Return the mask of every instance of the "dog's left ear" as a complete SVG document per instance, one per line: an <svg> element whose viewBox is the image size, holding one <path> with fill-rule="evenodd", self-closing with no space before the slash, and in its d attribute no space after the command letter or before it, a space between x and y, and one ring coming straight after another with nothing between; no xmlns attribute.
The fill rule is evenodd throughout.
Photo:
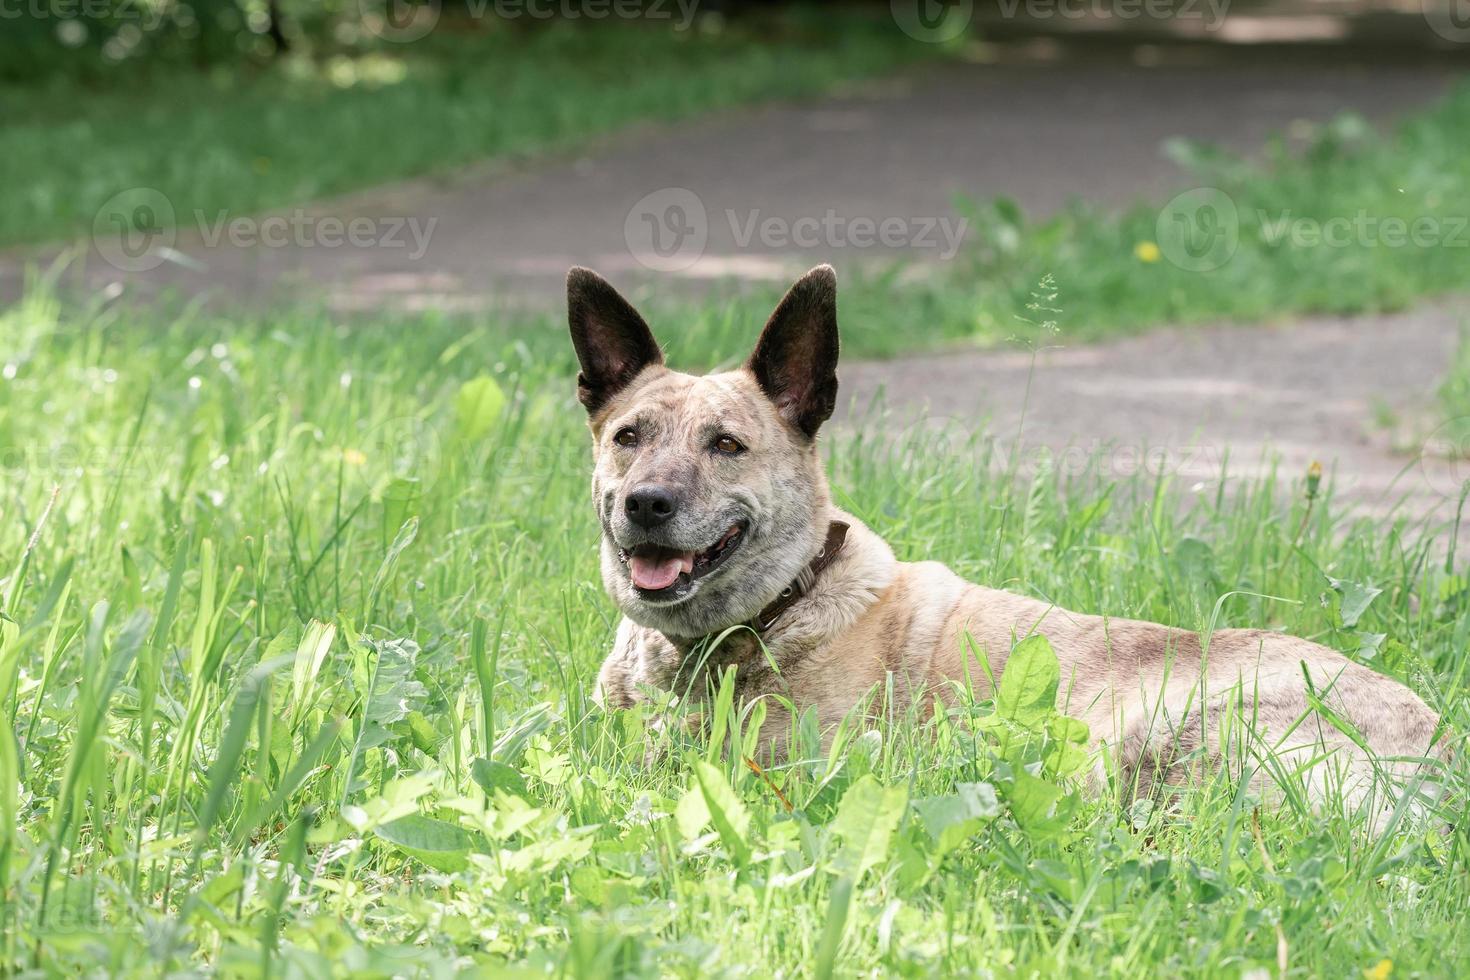
<svg viewBox="0 0 1470 980"><path fill-rule="evenodd" d="M783 417L810 438L834 411L838 386L836 372L839 344L836 310L836 275L831 265L821 265L808 272L791 287L767 322L747 366L766 395L774 402Z"/></svg>

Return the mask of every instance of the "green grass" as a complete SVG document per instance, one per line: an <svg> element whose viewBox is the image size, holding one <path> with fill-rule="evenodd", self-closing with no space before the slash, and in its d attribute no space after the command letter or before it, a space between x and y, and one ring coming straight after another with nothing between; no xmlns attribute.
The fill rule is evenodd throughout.
<svg viewBox="0 0 1470 980"><path fill-rule="evenodd" d="M11 189L0 203L0 245L58 239L90 230L100 206L123 190L140 186L161 191L179 216L228 210L239 215L311 201L380 183L446 171L471 163L565 150L638 121L678 119L742 103L815 94L840 81L878 73L933 54L933 46L914 43L876 16L828 11L818 17L801 12L739 19L713 31L708 20L680 32L665 22L563 22L537 29L489 18L459 27L448 19L432 35L413 43L385 44L361 56L293 60L254 72L239 68L207 74L160 66L97 86L58 79L0 92L0 179Z"/></svg>
<svg viewBox="0 0 1470 980"><path fill-rule="evenodd" d="M1076 800L1062 764L1043 764L1026 787L981 701L928 728L911 719L852 737L829 756L808 744L765 782L718 742L652 729L654 710L604 715L588 699L616 619L597 582L595 522L586 497L587 447L567 363L492 329L426 319L345 326L303 312L254 322L63 310L39 292L0 319L7 350L0 360L0 706L16 737L0 738L0 972L152 974L206 968L230 975L425 975L510 965L574 976L1169 975L1352 976L1391 959L1395 977L1470 971L1470 832L1398 828L1379 840L1344 816L1257 804L1225 779L1189 789L1171 808ZM903 558L939 558L973 580L1050 598L1071 608L1199 626L1270 625L1332 645L1412 684L1464 731L1470 616L1453 530L1353 522L1327 493L1308 510L1294 478L1203 496L1162 480L1049 470L1011 482L986 444L943 444L943 432L878 441L876 423L826 442L837 500L885 535ZM755 326L713 316L686 355L743 352ZM1327 576L1383 590L1350 628ZM1027 794L1059 795L1057 816L1026 807Z"/></svg>
<svg viewBox="0 0 1470 980"><path fill-rule="evenodd" d="M1115 213L1077 204L1050 220L1030 220L1011 202L970 203L971 229L959 256L926 280L900 287L897 270L874 278L867 294L844 287L849 311L843 341L864 354L889 355L922 346L1005 343L1017 334L1016 317L1031 302L1030 285L1049 274L1065 287L1069 334L1075 339L1101 339L1161 324L1281 321L1303 313L1360 313L1402 309L1420 297L1470 288L1470 86L1462 86L1438 105L1407 120L1382 138L1351 115L1321 127L1305 149L1274 142L1262 160L1246 160L1199 144L1173 143L1167 148L1191 174L1185 184L1217 190L1212 198L1173 206L1159 199ZM1235 250L1207 253L1195 264L1184 250L1176 212L1205 243L1203 221L1216 215L1222 226L1231 220L1220 201L1234 208ZM895 327L894 308L902 309L903 327ZM1324 227L1336 240L1315 238Z"/></svg>
<svg viewBox="0 0 1470 980"><path fill-rule="evenodd" d="M1470 449L1470 334L1462 335L1449 368L1436 393L1442 427L1440 431L1446 450L1455 455L1465 456Z"/></svg>

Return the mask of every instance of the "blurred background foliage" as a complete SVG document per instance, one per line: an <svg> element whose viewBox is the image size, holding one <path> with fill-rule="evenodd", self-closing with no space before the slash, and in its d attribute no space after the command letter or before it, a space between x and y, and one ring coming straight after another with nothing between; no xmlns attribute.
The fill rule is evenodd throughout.
<svg viewBox="0 0 1470 980"><path fill-rule="evenodd" d="M530 31L560 10L554 3L537 6L494 0L7 0L0 4L0 82L32 82L64 77L100 84L159 67L201 69L264 66L287 54L313 59L365 52L389 43L409 25L429 18L452 31L485 30L492 25ZM720 16L765 3L700 3L698 10ZM671 16L681 16L671 2L657 4ZM633 0L619 0L619 10L632 8Z"/></svg>
<svg viewBox="0 0 1470 980"><path fill-rule="evenodd" d="M245 61L265 60L291 49L294 41L323 43L350 36L335 29L362 18L355 0L293 3L289 0L80 0L25 0L10 5L0 43L0 79L19 81L65 76L101 82L115 76L120 68L130 71L161 62L202 67Z"/></svg>

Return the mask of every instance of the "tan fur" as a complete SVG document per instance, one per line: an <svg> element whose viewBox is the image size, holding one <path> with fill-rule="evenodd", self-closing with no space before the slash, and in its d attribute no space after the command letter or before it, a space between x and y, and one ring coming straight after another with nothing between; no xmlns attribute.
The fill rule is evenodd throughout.
<svg viewBox="0 0 1470 980"><path fill-rule="evenodd" d="M1319 800L1334 790L1351 803L1368 793L1382 776L1405 778L1430 751L1439 719L1411 690L1319 644L1264 630L1223 630L1204 641L1195 633L1151 623L1072 613L1032 598L967 583L939 562L899 562L882 538L832 504L814 441L789 423L747 369L695 378L653 363L593 413L594 497L604 529L603 572L608 591L626 614L599 678L599 698L611 708L630 706L655 688L701 698L711 671L734 664L742 700L780 694L801 709L815 708L821 728L828 732L876 689L892 690L888 706L898 712L953 701L956 682L973 683L978 697L988 697L987 670L999 678L1015 641L1036 632L1048 638L1061 663L1058 709L1087 722L1099 761L1097 787L1108 759L1138 793L1187 776L1198 762L1254 771L1297 770ZM616 503L626 488L651 478L674 484L684 496L682 533L692 542L709 542L737 511L751 518L748 541L688 602L670 609L639 600L618 557ZM852 525L843 552L759 640L747 629L734 631L699 665L690 656L701 638L747 622L807 566L835 518ZM703 448L715 430L737 433L749 451L731 460L713 456ZM1325 705L1362 734L1367 752L1313 709L1304 676ZM652 433L636 453L617 449L611 435L635 421ZM766 735L775 740L784 722L772 719Z"/></svg>

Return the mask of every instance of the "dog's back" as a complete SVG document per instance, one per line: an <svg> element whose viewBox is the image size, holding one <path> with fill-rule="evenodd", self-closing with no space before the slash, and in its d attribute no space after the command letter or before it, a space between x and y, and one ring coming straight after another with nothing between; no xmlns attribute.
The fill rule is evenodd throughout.
<svg viewBox="0 0 1470 980"><path fill-rule="evenodd" d="M1319 644L1267 630L1227 629L1207 636L1150 622L1078 614L1032 598L967 583L938 562L895 563L891 583L861 618L810 655L811 665L796 672L812 686L798 700L838 707L893 673L910 699L924 692L948 700L957 680L987 697L990 677L1001 677L1013 644L1032 633L1046 636L1060 663L1057 709L1087 723L1095 751L1111 759L1130 793L1143 795L1221 767L1255 777L1259 785L1297 780L1315 800L1338 799L1353 808L1374 792L1427 775L1425 757L1444 758L1443 745L1434 745L1440 719L1420 698L1403 685ZM866 531L854 534L854 549L888 550Z"/></svg>

